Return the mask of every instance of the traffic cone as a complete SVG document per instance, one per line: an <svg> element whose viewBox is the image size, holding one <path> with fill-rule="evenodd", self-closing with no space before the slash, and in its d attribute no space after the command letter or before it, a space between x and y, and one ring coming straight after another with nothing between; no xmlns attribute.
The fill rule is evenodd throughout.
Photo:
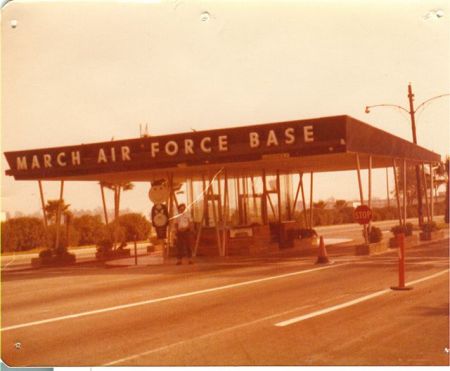
<svg viewBox="0 0 450 371"><path fill-rule="evenodd" d="M320 242L319 246L318 257L316 263L317 264L325 264L330 263L325 246L323 236L320 236Z"/></svg>

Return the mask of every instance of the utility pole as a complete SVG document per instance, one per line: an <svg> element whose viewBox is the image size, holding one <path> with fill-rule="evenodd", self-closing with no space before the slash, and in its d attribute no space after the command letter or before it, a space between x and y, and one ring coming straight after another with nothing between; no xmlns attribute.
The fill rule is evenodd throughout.
<svg viewBox="0 0 450 371"><path fill-rule="evenodd" d="M444 218L446 223L449 223L449 218L450 214L449 209L449 190L450 174L449 161L449 157L447 157L445 164L447 178L446 181L446 196L445 201L446 203L445 216Z"/></svg>
<svg viewBox="0 0 450 371"><path fill-rule="evenodd" d="M423 226L423 216L422 193L421 186L420 169L418 163L415 167L416 175L417 198L418 204L418 218L419 226ZM415 121L415 113L413 101L414 99L414 95L412 92L411 82L408 85L408 96L410 109L409 111L411 119L413 142L415 144L417 144L416 128Z"/></svg>

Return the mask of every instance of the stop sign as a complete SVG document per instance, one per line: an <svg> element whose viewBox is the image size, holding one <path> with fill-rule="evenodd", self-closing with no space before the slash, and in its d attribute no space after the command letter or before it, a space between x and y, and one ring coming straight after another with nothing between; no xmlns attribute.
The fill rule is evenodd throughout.
<svg viewBox="0 0 450 371"><path fill-rule="evenodd" d="M355 209L353 214L354 218L354 220L360 224L365 225L363 224L368 224L372 218L372 210L366 205L360 205Z"/></svg>

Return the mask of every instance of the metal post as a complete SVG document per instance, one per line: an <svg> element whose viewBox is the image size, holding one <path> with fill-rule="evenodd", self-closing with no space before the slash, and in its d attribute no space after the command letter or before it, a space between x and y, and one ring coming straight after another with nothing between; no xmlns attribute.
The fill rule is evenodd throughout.
<svg viewBox="0 0 450 371"><path fill-rule="evenodd" d="M312 230L314 225L313 220L313 182L313 172L311 172L310 175L310 227Z"/></svg>
<svg viewBox="0 0 450 371"><path fill-rule="evenodd" d="M291 190L290 173L286 174L284 176L285 183L284 181L285 186L286 202L287 212L287 216L288 220L292 220L291 201Z"/></svg>
<svg viewBox="0 0 450 371"><path fill-rule="evenodd" d="M217 218L217 214L213 190L213 184L210 176L209 181L210 185L208 189L212 200L213 206L212 204L213 214L213 220L215 225L217 241L219 254L221 257L222 251L220 235L219 227Z"/></svg>
<svg viewBox="0 0 450 371"><path fill-rule="evenodd" d="M65 181L61 180L60 187L60 195L57 209L56 222L56 233L55 250L59 250L60 232L60 228L61 210L63 199L64 182Z"/></svg>
<svg viewBox="0 0 450 371"><path fill-rule="evenodd" d="M100 182L100 184L102 199L104 213L105 223L106 225L110 224L108 222L108 218L106 204L104 191L104 187Z"/></svg>
<svg viewBox="0 0 450 371"><path fill-rule="evenodd" d="M241 193L240 188L240 179L238 175L235 179L236 188L237 194L237 201L238 209L239 223L240 225L244 224L243 209Z"/></svg>
<svg viewBox="0 0 450 371"><path fill-rule="evenodd" d="M387 200L387 207L390 208L390 201L389 184L388 167L386 167L386 184Z"/></svg>
<svg viewBox="0 0 450 371"><path fill-rule="evenodd" d="M405 233L401 233L396 235L397 242L398 246L398 250L399 256L398 263L399 281L398 286L392 286L391 289L394 290L409 290L413 288L411 287L406 287L405 284Z"/></svg>
<svg viewBox="0 0 450 371"><path fill-rule="evenodd" d="M139 264L138 263L137 258L137 244L136 240L137 236L135 234L134 239L134 257L135 265Z"/></svg>
<svg viewBox="0 0 450 371"><path fill-rule="evenodd" d="M432 163L429 164L430 172L430 219L431 223L433 221L434 211L434 200L433 196L434 182L434 174L433 170Z"/></svg>
<svg viewBox="0 0 450 371"><path fill-rule="evenodd" d="M253 206L254 216L257 217L258 213L257 207L256 194L254 180L254 178L252 174L250 178L251 182L252 192Z"/></svg>
<svg viewBox="0 0 450 371"><path fill-rule="evenodd" d="M276 185L277 189L278 207L278 221L281 225L282 219L282 207L281 202L280 183L280 177L279 170L277 170L276 175Z"/></svg>
<svg viewBox="0 0 450 371"><path fill-rule="evenodd" d="M418 211L418 218L419 226L423 225L423 210L422 201L421 182L419 165L417 164L415 165L416 179L417 189ZM417 144L416 128L415 119L415 114L413 101L414 95L412 92L411 84L408 84L408 93L409 105L410 109L409 111L411 119L413 142L415 144Z"/></svg>
<svg viewBox="0 0 450 371"><path fill-rule="evenodd" d="M407 160L403 159L403 210L404 225L406 226L407 214L407 209L406 190L406 161Z"/></svg>
<svg viewBox="0 0 450 371"><path fill-rule="evenodd" d="M297 205L298 198L300 191L300 187L301 183L300 178L301 180L301 175L299 172L299 179L298 183L294 200L294 203L292 209L292 213L294 216L295 218L296 203Z"/></svg>
<svg viewBox="0 0 450 371"><path fill-rule="evenodd" d="M400 203L400 199L398 181L396 167L396 161L397 160L393 159L393 170L394 176L395 190L397 206L398 217L399 219L399 225L401 226L405 226L403 225L402 216L402 212Z"/></svg>
<svg viewBox="0 0 450 371"><path fill-rule="evenodd" d="M426 209L427 223L430 223L430 214L428 198L428 189L426 179L425 170L425 166L423 162L422 164L422 173L424 185L425 207Z"/></svg>
<svg viewBox="0 0 450 371"><path fill-rule="evenodd" d="M266 173L264 168L262 178L263 186L262 205L262 212L263 224L266 225L268 224L268 216L267 201L268 193L267 195L266 177Z"/></svg>
<svg viewBox="0 0 450 371"><path fill-rule="evenodd" d="M227 245L227 226L229 211L229 204L228 183L228 175L226 170L225 168L224 177L224 214L223 219L222 234L223 232L222 238L223 236L222 245L222 253L224 257L226 255Z"/></svg>
<svg viewBox="0 0 450 371"><path fill-rule="evenodd" d="M43 215L44 225L46 232L48 227L47 214L45 210L45 202L43 190L42 184L41 180L38 180L39 189L40 193L41 204Z"/></svg>
<svg viewBox="0 0 450 371"><path fill-rule="evenodd" d="M303 180L303 173L300 173L300 183L302 199L303 207L303 214L305 222L305 228L313 228L309 225L308 221L307 214L306 202L304 189Z"/></svg>
<svg viewBox="0 0 450 371"><path fill-rule="evenodd" d="M363 193L361 177L361 171L359 154L356 154L357 173L359 189L360 199L360 204L363 205L364 203ZM363 231L365 243L368 244L369 241L368 240L367 225L365 223L363 226Z"/></svg>
<svg viewBox="0 0 450 371"><path fill-rule="evenodd" d="M368 207L371 208L372 192L372 157L373 156L369 155L368 162ZM367 228L368 233L370 233L371 227L371 222L369 221Z"/></svg>

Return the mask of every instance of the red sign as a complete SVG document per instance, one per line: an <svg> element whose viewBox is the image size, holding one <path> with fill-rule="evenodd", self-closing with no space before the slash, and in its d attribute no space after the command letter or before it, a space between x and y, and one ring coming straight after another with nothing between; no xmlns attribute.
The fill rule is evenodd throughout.
<svg viewBox="0 0 450 371"><path fill-rule="evenodd" d="M365 225L363 224L368 224L372 218L372 211L368 206L364 205L359 205L354 211L354 220L360 224Z"/></svg>

